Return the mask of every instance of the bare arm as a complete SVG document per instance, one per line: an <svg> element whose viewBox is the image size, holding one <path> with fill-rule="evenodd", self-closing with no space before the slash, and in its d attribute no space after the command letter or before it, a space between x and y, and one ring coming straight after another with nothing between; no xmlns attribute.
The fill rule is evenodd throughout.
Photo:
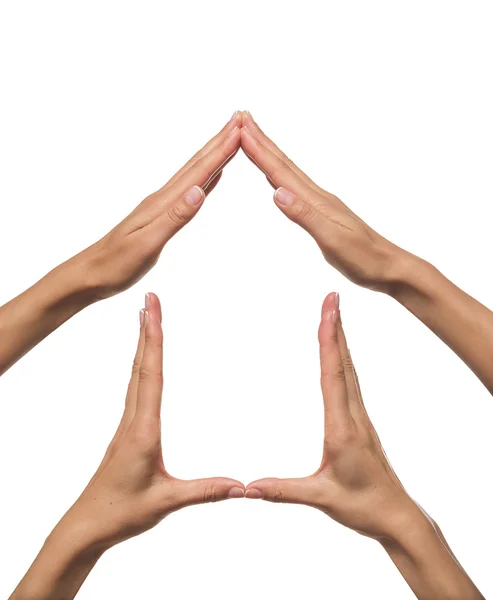
<svg viewBox="0 0 493 600"><path fill-rule="evenodd" d="M193 480L181 480L170 475L164 465L161 447L162 351L163 337L161 325L161 309L158 298L153 294L146 297L146 310L141 312L140 335L121 422L97 471L79 498L51 533L28 571L11 596L11 600L70 600L74 598L90 572L104 552L120 542L140 534L155 526L170 513L190 505L244 497L244 485L239 481L221 477Z"/></svg>
<svg viewBox="0 0 493 600"><path fill-rule="evenodd" d="M437 525L408 494L388 461L365 407L341 322L337 295L331 293L324 302L319 333L322 395L324 400L325 430L322 459L319 469L311 476L294 479L261 479L247 485L245 497L309 505L320 510L339 523L379 542L387 552L419 600L485 600L453 554Z"/></svg>
<svg viewBox="0 0 493 600"><path fill-rule="evenodd" d="M224 167L239 149L240 139L241 114L236 113L227 125L198 152L165 186L142 201L137 208L103 238L76 256L56 268L33 286L0 308L0 375L54 330L78 312L93 302L112 296L130 287L140 279L155 265L165 244L198 212L206 197L218 182Z"/></svg>
<svg viewBox="0 0 493 600"><path fill-rule="evenodd" d="M471 369L491 393L493 393L493 312L461 290L430 264L390 242L367 225L337 197L319 187L280 150L261 130L249 114L244 112L241 142L245 153L264 173L276 191L274 198L276 204L287 217L302 227L314 238L328 262L354 283L392 296L416 316L447 344Z"/></svg>

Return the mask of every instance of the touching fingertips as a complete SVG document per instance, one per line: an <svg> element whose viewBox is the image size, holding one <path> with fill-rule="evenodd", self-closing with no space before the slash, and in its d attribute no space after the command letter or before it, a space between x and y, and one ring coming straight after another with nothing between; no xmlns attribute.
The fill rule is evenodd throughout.
<svg viewBox="0 0 493 600"><path fill-rule="evenodd" d="M290 192L284 188L280 187L276 191L274 195L275 200L280 204L284 206L290 205L294 202L295 196Z"/></svg>
<svg viewBox="0 0 493 600"><path fill-rule="evenodd" d="M230 489L228 494L228 498L232 499L235 498L244 498L245 494L245 490L239 487L234 487Z"/></svg>
<svg viewBox="0 0 493 600"><path fill-rule="evenodd" d="M193 186L189 191L185 193L185 200L190 206L195 206L201 202L205 195L203 189L198 186Z"/></svg>
<svg viewBox="0 0 493 600"><path fill-rule="evenodd" d="M247 489L245 494L245 498L252 499L262 499L263 497L262 491L256 488L251 488L253 489Z"/></svg>

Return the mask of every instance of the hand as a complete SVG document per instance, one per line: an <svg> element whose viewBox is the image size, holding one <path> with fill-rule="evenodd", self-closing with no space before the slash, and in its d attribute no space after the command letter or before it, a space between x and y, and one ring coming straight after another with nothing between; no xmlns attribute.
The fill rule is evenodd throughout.
<svg viewBox="0 0 493 600"><path fill-rule="evenodd" d="M359 285L380 291L385 291L399 275L397 267L400 263L400 258L409 255L378 234L349 209L339 198L319 187L284 154L262 131L248 112L244 112L241 133L241 144L245 153L264 173L271 184L276 190L274 198L277 205L286 216L301 226L313 236L327 261L349 279Z"/></svg>
<svg viewBox="0 0 493 600"><path fill-rule="evenodd" d="M350 356L340 319L337 294L330 294L324 302L319 334L321 369L321 380L325 417L325 432L322 462L316 473L308 477L299 479L264 479L248 484L246 491L246 498L262 498L266 500L306 504L319 509L342 524L361 533L378 539L392 536L397 526L419 512L417 506L408 495L388 462L376 432L364 407L356 374Z"/></svg>
<svg viewBox="0 0 493 600"><path fill-rule="evenodd" d="M222 174L222 170L238 151L240 143L241 114L237 111L225 127L213 138L179 171L171 178L165 186L142 201L133 212L97 243L87 249L72 260L82 265L82 271L87 274L89 291L98 299L109 297L126 289L138 281L155 265L164 246L181 228L193 218L202 205L205 198L216 186Z"/></svg>
<svg viewBox="0 0 493 600"><path fill-rule="evenodd" d="M226 478L211 478L186 481L172 477L165 469L162 456L160 419L162 388L162 344L161 311L158 297L149 294L146 298L146 310L141 312L141 330L123 415L116 433L97 471L79 498L62 519L47 539L42 550L12 596L12 600L31 599L73 598L92 568L103 553L112 546L153 527L172 512L189 505L244 497L244 487L241 482Z"/></svg>
<svg viewBox="0 0 493 600"><path fill-rule="evenodd" d="M155 264L164 246L176 232L184 226L198 212L206 197L218 183L224 167L239 149L240 139L241 115L238 110L222 131L206 144L165 186L142 201L130 215L99 241L54 269L34 285L0 308L0 375L54 330L91 303L111 296L128 288L144 276Z"/></svg>
<svg viewBox="0 0 493 600"><path fill-rule="evenodd" d="M161 310L157 296L149 294L146 299L147 310L141 312L142 326L131 379L129 384L124 413L118 429L98 470L78 500L66 515L66 521L74 522L74 527L83 529L91 543L109 547L129 537L137 535L154 526L170 513L188 505L244 496L244 484L232 479L218 478L185 481L174 478L166 472L162 457L160 419L162 388L162 345Z"/></svg>
<svg viewBox="0 0 493 600"><path fill-rule="evenodd" d="M329 294L323 305L319 334L322 390L325 416L325 431L322 461L318 470L310 477L294 479L263 479L247 484L246 498L262 498L268 501L305 504L319 509L338 522L381 543L419 600L435 600L442 597L451 600L485 600L456 559L437 525L408 495L389 463L364 406L356 373L350 355L340 318L338 294Z"/></svg>

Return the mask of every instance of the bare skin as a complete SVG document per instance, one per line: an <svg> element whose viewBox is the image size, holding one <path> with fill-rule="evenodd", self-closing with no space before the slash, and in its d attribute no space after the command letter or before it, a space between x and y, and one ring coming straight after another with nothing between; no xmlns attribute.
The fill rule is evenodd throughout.
<svg viewBox="0 0 493 600"><path fill-rule="evenodd" d="M170 513L190 505L244 496L244 485L235 479L213 478L187 481L174 478L165 469L161 448L161 422L160 417L163 379L162 370L162 345L161 310L158 298L152 294L146 298L146 310L141 311L141 329L123 414L120 424L97 471L79 498L61 520L47 539L42 549L25 576L11 596L11 600L67 600L74 598L86 578L102 554L113 546L129 538L140 534L155 526Z"/></svg>
<svg viewBox="0 0 493 600"><path fill-rule="evenodd" d="M223 169L238 151L240 143L241 114L237 111L234 116L218 134L213 138L179 171L162 188L145 199L120 223L99 241L54 269L33 286L0 308L0 375L49 334L86 306L121 292L136 283L155 265L166 243L187 223L192 219L201 207L206 197L218 183Z"/></svg>
<svg viewBox="0 0 493 600"><path fill-rule="evenodd" d="M246 498L310 505L320 510L343 525L380 542L416 595L421 600L485 600L456 559L436 524L408 494L390 465L364 405L356 373L349 352L340 317L338 295L333 293L325 299L319 331L322 394L324 402L325 430L321 465L313 475L304 478L288 479L266 478L247 484Z"/></svg>
<svg viewBox="0 0 493 600"><path fill-rule="evenodd" d="M249 113L244 112L241 142L244 152L263 172L275 190L274 202L287 217L305 229L314 239L328 262L354 283L392 296L416 316L449 346L471 369L491 393L493 393L493 312L453 284L432 265L390 242L375 231L350 210L339 198L319 187L280 150L262 131Z"/></svg>

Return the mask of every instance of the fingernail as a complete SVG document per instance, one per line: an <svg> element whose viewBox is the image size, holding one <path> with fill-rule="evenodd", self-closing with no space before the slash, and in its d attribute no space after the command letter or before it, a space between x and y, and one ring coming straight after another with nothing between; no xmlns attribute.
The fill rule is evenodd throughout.
<svg viewBox="0 0 493 600"><path fill-rule="evenodd" d="M339 293L336 292L334 296L334 300L335 304L336 307L339 308L340 302L340 297Z"/></svg>
<svg viewBox="0 0 493 600"><path fill-rule="evenodd" d="M234 487L230 489L228 494L228 498L243 498L245 494L244 490L238 487Z"/></svg>
<svg viewBox="0 0 493 600"><path fill-rule="evenodd" d="M338 309L332 311L332 315L331 315L333 323L337 323L338 317L338 313L339 313Z"/></svg>
<svg viewBox="0 0 493 600"><path fill-rule="evenodd" d="M230 121L234 121L235 117L236 118L240 111L238 110L236 110L233 114L233 115L230 120Z"/></svg>
<svg viewBox="0 0 493 600"><path fill-rule="evenodd" d="M228 138L233 137L235 136L238 131L238 126L235 126L233 130L232 130L228 136Z"/></svg>
<svg viewBox="0 0 493 600"><path fill-rule="evenodd" d="M148 314L147 310L143 309L140 310L139 316L140 324L141 328L146 326L148 322Z"/></svg>
<svg viewBox="0 0 493 600"><path fill-rule="evenodd" d="M285 206L291 205L293 202L295 197L292 193L285 189L281 187L276 190L275 194L275 198L278 203Z"/></svg>
<svg viewBox="0 0 493 600"><path fill-rule="evenodd" d="M244 111L247 116L253 121L253 117L251 113L247 110Z"/></svg>
<svg viewBox="0 0 493 600"><path fill-rule="evenodd" d="M251 499L260 499L263 497L262 492L258 489L253 488L251 489L246 490L245 497Z"/></svg>
<svg viewBox="0 0 493 600"><path fill-rule="evenodd" d="M185 195L185 201L190 205L194 206L198 204L202 200L204 193L202 189L198 186L193 186Z"/></svg>
<svg viewBox="0 0 493 600"><path fill-rule="evenodd" d="M151 302L150 293L146 293L145 298L145 307L147 311L148 309L149 311Z"/></svg>

